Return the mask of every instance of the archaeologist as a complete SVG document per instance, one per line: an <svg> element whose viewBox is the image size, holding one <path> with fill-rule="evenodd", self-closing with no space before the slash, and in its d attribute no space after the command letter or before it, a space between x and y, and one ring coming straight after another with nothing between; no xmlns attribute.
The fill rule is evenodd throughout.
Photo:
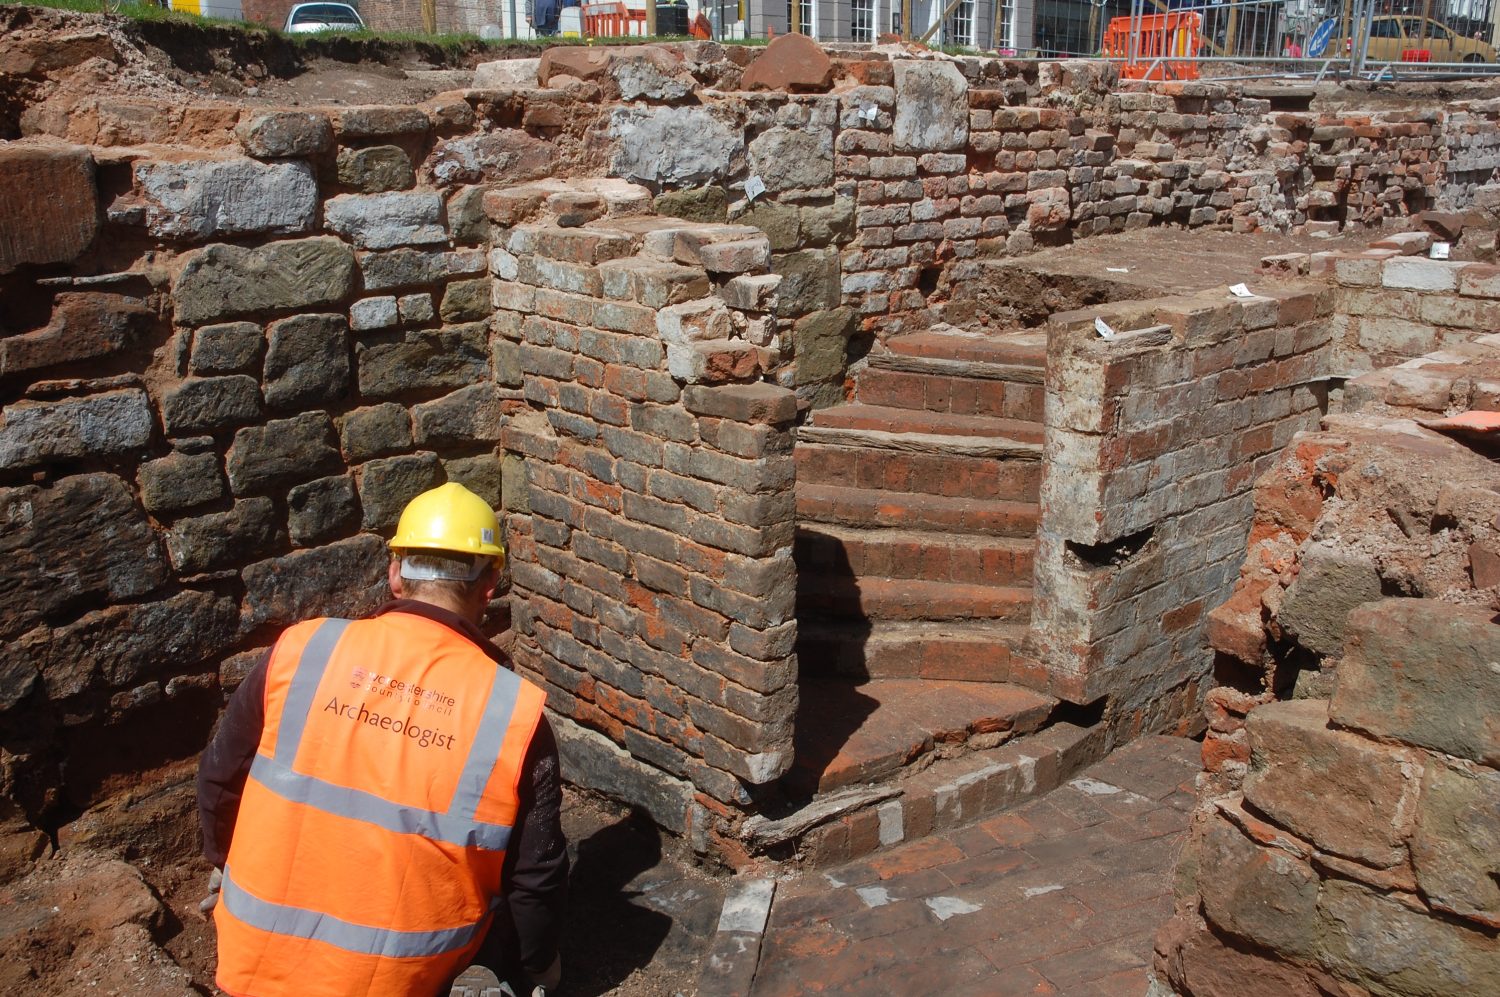
<svg viewBox="0 0 1500 997"><path fill-rule="evenodd" d="M517 980L522 995L558 985L558 934L569 866L560 821L560 780L554 735L542 711L544 694L511 670L507 658L478 629L504 559L495 514L481 498L454 482L420 494L406 506L392 541L388 580L393 598L367 620L315 619L290 627L238 687L201 762L197 787L205 854L216 870L204 908L213 908L218 935L218 986L236 997L446 994L451 981L472 962Z"/></svg>

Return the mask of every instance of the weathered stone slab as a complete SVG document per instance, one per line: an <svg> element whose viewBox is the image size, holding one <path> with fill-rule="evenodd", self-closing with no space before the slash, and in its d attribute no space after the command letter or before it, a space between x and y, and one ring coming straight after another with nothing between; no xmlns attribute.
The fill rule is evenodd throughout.
<svg viewBox="0 0 1500 997"><path fill-rule="evenodd" d="M128 453L144 447L150 440L154 425L146 393L138 389L124 389L82 397L48 401L23 400L0 410L0 469L36 466L50 461Z"/></svg>
<svg viewBox="0 0 1500 997"><path fill-rule="evenodd" d="M85 292L58 295L48 326L38 330L0 340L0 377L49 367L74 361L108 355L130 344L150 320L152 314L141 299L117 294Z"/></svg>
<svg viewBox="0 0 1500 997"><path fill-rule="evenodd" d="M742 79L742 87L747 90L768 90L792 93L826 91L832 83L834 72L832 60L817 42L801 33L790 32L773 39L747 68Z"/></svg>
<svg viewBox="0 0 1500 997"><path fill-rule="evenodd" d="M212 244L191 257L173 285L176 322L193 326L262 311L309 308L339 303L351 292L354 274L354 254L350 247L335 237L317 237L301 240L275 242L252 248Z"/></svg>
<svg viewBox="0 0 1500 997"><path fill-rule="evenodd" d="M238 136L248 155L264 159L273 159L312 156L328 151L333 145L333 132L331 123L325 114L310 112L277 111L269 113L251 115L242 119L236 130Z"/></svg>
<svg viewBox="0 0 1500 997"><path fill-rule="evenodd" d="M626 179L670 186L693 185L722 180L737 172L744 162L743 131L706 107L624 107L615 107L611 114L610 133L616 144L611 173Z"/></svg>
<svg viewBox="0 0 1500 997"><path fill-rule="evenodd" d="M1380 578L1373 560L1359 552L1346 550L1327 543L1310 542L1299 553L1297 578L1287 590L1276 618L1280 626L1304 647L1323 655L1338 654L1343 647L1346 617L1356 606L1381 598Z"/></svg>
<svg viewBox="0 0 1500 997"><path fill-rule="evenodd" d="M341 427L341 442L344 453L351 463L360 463L368 459L406 451L410 448L413 440L410 419L406 408L396 403L384 403L351 411L344 417Z"/></svg>
<svg viewBox="0 0 1500 997"><path fill-rule="evenodd" d="M381 104L377 105L344 107L338 108L334 113L337 132L340 138L359 138L363 139L399 136L416 136L425 135L431 127L431 122L424 111L417 107Z"/></svg>
<svg viewBox="0 0 1500 997"><path fill-rule="evenodd" d="M498 60L481 63L475 68L474 87L478 89L498 89L518 88L535 89L538 85L538 70L541 62L540 58Z"/></svg>
<svg viewBox="0 0 1500 997"><path fill-rule="evenodd" d="M355 532L359 527L361 518L353 480L346 475L318 479L293 488L288 492L289 530L292 541L299 546L310 547Z"/></svg>
<svg viewBox="0 0 1500 997"><path fill-rule="evenodd" d="M221 377L189 378L163 395L162 409L165 428L169 435L190 435L196 432L206 432L257 420L260 415L260 389L255 379L246 375L231 375Z"/></svg>
<svg viewBox="0 0 1500 997"><path fill-rule="evenodd" d="M400 248L387 251L362 254L359 261L366 291L374 291L440 283L452 277L483 273L486 267L485 256L481 250L439 251Z"/></svg>
<svg viewBox="0 0 1500 997"><path fill-rule="evenodd" d="M264 491L326 475L342 469L339 452L332 444L332 424L327 414L320 411L306 413L287 419L271 421L262 426L247 427L238 431L227 455L226 467L232 491L236 496Z"/></svg>
<svg viewBox="0 0 1500 997"><path fill-rule="evenodd" d="M1410 850L1420 891L1434 907L1500 930L1500 774L1491 769L1455 765L1434 757L1427 762Z"/></svg>
<svg viewBox="0 0 1500 997"><path fill-rule="evenodd" d="M774 193L788 190L821 188L831 186L834 178L833 140L831 131L824 129L797 129L776 125L757 136L749 145L750 170L765 182L767 191Z"/></svg>
<svg viewBox="0 0 1500 997"><path fill-rule="evenodd" d="M300 315L271 324L269 328L269 343L264 364L264 391L267 404L276 408L307 408L341 398L349 391L350 367L347 323L342 315Z"/></svg>
<svg viewBox="0 0 1500 997"><path fill-rule="evenodd" d="M417 443L429 446L440 446L498 441L504 424L502 401L497 387L492 384L475 384L457 391L437 400L416 405L412 411Z"/></svg>
<svg viewBox="0 0 1500 997"><path fill-rule="evenodd" d="M425 169L439 185L489 183L515 183L552 176L556 165L556 149L553 144L517 128L503 128L480 135L463 137L439 143L427 161Z"/></svg>
<svg viewBox="0 0 1500 997"><path fill-rule="evenodd" d="M903 60L894 63L896 91L896 108L892 136L896 150L906 152L937 152L963 149L968 137L969 115L966 81L955 65L948 62L922 62Z"/></svg>
<svg viewBox="0 0 1500 997"><path fill-rule="evenodd" d="M1198 884L1207 918L1222 930L1288 955L1309 955L1314 951L1319 878L1308 864L1282 850L1259 846L1216 811L1190 841L1199 872Z"/></svg>
<svg viewBox="0 0 1500 997"><path fill-rule="evenodd" d="M203 375L241 373L251 370L255 365L264 344L264 337L259 325L247 321L202 327L194 332L189 368L194 374Z"/></svg>
<svg viewBox="0 0 1500 997"><path fill-rule="evenodd" d="M138 482L143 507L150 512L169 512L213 501L223 496L225 487L217 456L211 452L193 454L174 452L164 457L143 463L138 471Z"/></svg>
<svg viewBox="0 0 1500 997"><path fill-rule="evenodd" d="M407 153L398 146L376 146L360 149L342 148L338 153L336 166L338 182L342 185L364 193L407 190L415 186L415 174Z"/></svg>
<svg viewBox="0 0 1500 997"><path fill-rule="evenodd" d="M410 392L463 387L485 379L488 369L487 330L483 322L432 330L413 331L400 343L375 345L362 349L357 356L359 390L367 399L396 397Z"/></svg>
<svg viewBox="0 0 1500 997"><path fill-rule="evenodd" d="M0 175L6 179L0 186L0 274L9 273L21 265L65 262L77 258L94 240L100 225L93 158L86 148L70 146L25 146L9 144L0 146Z"/></svg>
<svg viewBox="0 0 1500 997"><path fill-rule="evenodd" d="M0 491L0 561L7 565L0 575L0 636L9 636L42 622L43 618L89 596L116 601L141 596L159 586L167 577L167 566L150 525L133 500L126 482L113 474L95 473L64 478L49 487L30 485Z"/></svg>
<svg viewBox="0 0 1500 997"><path fill-rule="evenodd" d="M334 196L325 205L325 222L328 228L344 236L361 249L386 249L411 245L446 244L448 236L443 220L443 200L438 194L428 191L399 192Z"/></svg>
<svg viewBox="0 0 1500 997"><path fill-rule="evenodd" d="M687 810L693 799L693 784L675 778L660 769L637 760L601 734L588 730L565 718L553 717L551 721L557 738L564 779L573 784L598 789L640 808L661 826L680 834L685 830Z"/></svg>
<svg viewBox="0 0 1500 997"><path fill-rule="evenodd" d="M1327 703L1318 699L1268 703L1250 712L1247 722L1251 751L1250 768L1244 782L1245 799L1269 818L1324 850L1380 868L1394 867L1407 857L1404 845L1417 792L1419 767L1414 753L1378 744L1358 735L1328 728Z"/></svg>
<svg viewBox="0 0 1500 997"><path fill-rule="evenodd" d="M419 494L442 483L443 472L436 454L431 452L420 453L373 460L361 466L359 481L359 497L363 512L363 524L366 529L376 530L394 526L406 504Z"/></svg>
<svg viewBox="0 0 1500 997"><path fill-rule="evenodd" d="M229 511L177 520L167 532L167 547L179 575L190 575L238 565L267 553L283 542L281 525L274 505L270 498L256 497L237 501Z"/></svg>
<svg viewBox="0 0 1500 997"><path fill-rule="evenodd" d="M198 241L237 235L266 233L291 234L309 231L315 222L319 191L310 164L301 161L265 163L252 159L182 161L178 162L137 161L134 168L135 181L146 204L147 229L154 237Z"/></svg>
<svg viewBox="0 0 1500 997"><path fill-rule="evenodd" d="M319 616L339 616L356 618L368 615L389 597L386 581L387 552L385 542L373 535L363 535L251 565L241 573L246 587L241 619L242 632L266 625L281 626Z"/></svg>
<svg viewBox="0 0 1500 997"><path fill-rule="evenodd" d="M1500 766L1500 675L1500 626L1492 622L1494 614L1482 608L1453 606L1429 599L1392 599L1364 606L1349 614L1350 638L1331 704L1331 719L1337 724L1494 766Z"/></svg>

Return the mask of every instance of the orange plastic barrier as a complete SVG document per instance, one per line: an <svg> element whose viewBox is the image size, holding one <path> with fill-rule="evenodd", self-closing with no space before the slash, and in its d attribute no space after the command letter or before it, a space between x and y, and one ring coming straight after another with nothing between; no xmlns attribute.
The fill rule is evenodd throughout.
<svg viewBox="0 0 1500 997"><path fill-rule="evenodd" d="M1112 18L1104 34L1102 53L1106 58L1125 60L1121 70L1122 77L1127 79L1190 80L1199 78L1197 58L1202 41L1201 30L1201 16L1195 12L1173 12L1144 16L1138 19L1139 35L1133 60L1131 56L1132 18L1128 16Z"/></svg>
<svg viewBox="0 0 1500 997"><path fill-rule="evenodd" d="M1402 51L1401 56L1401 61L1405 63L1426 63L1431 61L1431 53L1430 49L1407 49Z"/></svg>
<svg viewBox="0 0 1500 997"><path fill-rule="evenodd" d="M595 37L619 37L645 34L646 11L628 9L623 2L594 2L581 4L584 34Z"/></svg>

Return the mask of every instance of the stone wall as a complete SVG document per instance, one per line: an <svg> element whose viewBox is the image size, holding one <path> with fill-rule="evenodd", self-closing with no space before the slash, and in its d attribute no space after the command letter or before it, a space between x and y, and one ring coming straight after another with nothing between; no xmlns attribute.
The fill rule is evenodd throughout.
<svg viewBox="0 0 1500 997"><path fill-rule="evenodd" d="M1047 428L1031 639L1054 692L1080 704L1111 696L1112 722L1126 731L1192 723L1208 670L1202 642L1206 611L1228 594L1243 548L1253 482L1297 432L1316 426L1324 399L1319 382L1328 365L1330 292L1321 283L1266 283L1257 296L1237 299L1220 290L1192 297L1118 303L1099 309L1054 315L1049 326L1045 421ZM1120 331L1106 340L1095 329L1097 319Z"/></svg>

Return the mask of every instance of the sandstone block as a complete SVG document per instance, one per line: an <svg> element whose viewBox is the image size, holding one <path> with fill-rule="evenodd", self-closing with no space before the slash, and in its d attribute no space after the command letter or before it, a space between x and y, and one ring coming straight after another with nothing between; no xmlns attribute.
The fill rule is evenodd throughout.
<svg viewBox="0 0 1500 997"><path fill-rule="evenodd" d="M501 128L484 134L460 137L440 142L422 169L441 185L492 183L498 184L517 183L549 176L555 172L557 151L553 143L533 136L519 128Z"/></svg>
<svg viewBox="0 0 1500 997"><path fill-rule="evenodd" d="M448 285L444 290L439 314L443 321L449 323L469 322L487 318L491 310L490 301L490 280L485 277L470 280L456 281Z"/></svg>
<svg viewBox="0 0 1500 997"><path fill-rule="evenodd" d="M666 186L693 186L723 180L737 172L744 162L743 132L707 106L655 107L622 106L612 109L610 123L610 136L616 145L610 173L625 179Z"/></svg>
<svg viewBox="0 0 1500 997"><path fill-rule="evenodd" d="M1245 799L1277 823L1326 851L1383 869L1403 862L1410 815L1417 789L1417 765L1413 753L1374 743L1356 734L1328 728L1327 703L1316 699L1268 703L1250 712L1246 723L1251 747L1250 768L1244 782Z"/></svg>
<svg viewBox="0 0 1500 997"><path fill-rule="evenodd" d="M757 274L735 276L726 281L719 291L720 296L729 307L737 310L757 312L764 312L774 309L776 302L776 294L782 279L781 275L771 274Z"/></svg>
<svg viewBox="0 0 1500 997"><path fill-rule="evenodd" d="M752 140L748 149L750 170L761 178L770 194L791 190L806 190L831 186L834 178L834 163L832 133L829 129L805 129L774 126Z"/></svg>
<svg viewBox="0 0 1500 997"><path fill-rule="evenodd" d="M241 609L241 628L244 633L265 625L282 626L317 616L365 617L389 597L386 581L387 552L383 540L373 535L362 535L254 564L242 571L246 594Z"/></svg>
<svg viewBox="0 0 1500 997"><path fill-rule="evenodd" d="M9 637L42 622L45 617L91 598L117 602L143 595L160 586L168 573L154 533L123 480L113 474L95 473L65 477L47 487L31 485L0 490L0 521L8 525L0 534L0 557L8 567L0 575L0 635Z"/></svg>
<svg viewBox="0 0 1500 997"><path fill-rule="evenodd" d="M955 65L947 62L920 62L903 60L895 63L896 110L892 133L895 149L901 152L930 152L962 149L968 137L969 119L967 83Z"/></svg>
<svg viewBox="0 0 1500 997"><path fill-rule="evenodd" d="M331 123L325 114L309 112L277 111L250 115L242 119L236 130L238 136L247 154L260 159L275 159L295 157L308 157L324 153L333 147L333 132Z"/></svg>
<svg viewBox="0 0 1500 997"><path fill-rule="evenodd" d="M394 327L399 321L397 300L396 296L381 296L359 300L350 305L350 326L355 331L370 331Z"/></svg>
<svg viewBox="0 0 1500 997"><path fill-rule="evenodd" d="M1205 914L1220 929L1289 956L1308 956L1314 951L1319 878L1308 864L1284 851L1257 845L1217 811L1188 842L1198 868L1205 871L1197 877Z"/></svg>
<svg viewBox="0 0 1500 997"><path fill-rule="evenodd" d="M371 458L403 452L410 449L413 439L409 416L405 407L395 403L384 403L351 411L342 419L341 438L343 452L350 463L361 463Z"/></svg>
<svg viewBox="0 0 1500 997"><path fill-rule="evenodd" d="M500 458L491 453L470 457L449 459L442 462L446 480L459 483L477 494L496 510L502 508L502 466Z"/></svg>
<svg viewBox="0 0 1500 997"><path fill-rule="evenodd" d="M657 331L662 341L669 344L684 345L700 341L729 339L733 332L733 325L728 311L721 300L716 298L705 298L659 309L656 318Z"/></svg>
<svg viewBox="0 0 1500 997"><path fill-rule="evenodd" d="M293 544L303 547L312 547L359 530L361 516L353 479L345 475L317 479L292 488L288 493L289 533Z"/></svg>
<svg viewBox="0 0 1500 997"><path fill-rule="evenodd" d="M461 389L435 401L418 404L412 409L416 442L428 446L440 446L499 441L504 422L502 400L498 390L493 384L477 384Z"/></svg>
<svg viewBox="0 0 1500 997"><path fill-rule="evenodd" d="M682 346L668 346L667 351L667 365L669 373L678 380L683 382L713 384L750 378L758 372L759 355L755 347L741 341L709 340Z"/></svg>
<svg viewBox="0 0 1500 997"><path fill-rule="evenodd" d="M409 325L415 325L431 322L436 318L437 314L433 304L432 295L427 293L420 293L400 296L397 302L399 315L402 322Z"/></svg>
<svg viewBox="0 0 1500 997"><path fill-rule="evenodd" d="M1419 257L1396 257L1385 262L1381 283L1386 288L1428 291L1452 291L1457 289L1459 272L1464 265L1456 262L1431 260Z"/></svg>
<svg viewBox="0 0 1500 997"><path fill-rule="evenodd" d="M337 181L343 186L365 194L410 190L415 184L415 175L409 156L398 146L385 145L357 149L341 148L336 159Z"/></svg>
<svg viewBox="0 0 1500 997"><path fill-rule="evenodd" d="M709 185L681 190L665 191L656 197L653 203L654 210L658 215L705 223L721 223L727 221L728 198L722 186Z"/></svg>
<svg viewBox="0 0 1500 997"><path fill-rule="evenodd" d="M476 185L462 188L448 200L447 213L450 231L455 242L470 245L488 243L491 238L491 226L483 208L484 188Z"/></svg>
<svg viewBox="0 0 1500 997"><path fill-rule="evenodd" d="M759 238L712 243L702 246L697 253L703 269L712 274L741 274L764 271L769 266L771 255L769 241L763 237Z"/></svg>
<svg viewBox="0 0 1500 997"><path fill-rule="evenodd" d="M749 384L712 387L693 386L684 390L682 398L684 407L693 414L727 419L740 423L778 425L790 423L797 417L796 395L789 389L763 382Z"/></svg>
<svg viewBox="0 0 1500 997"><path fill-rule="evenodd" d="M679 102L692 93L696 85L694 79L671 50L652 47L641 53L622 58L612 58L607 73L618 89L622 100L629 101L641 99L668 102Z"/></svg>
<svg viewBox="0 0 1500 997"><path fill-rule="evenodd" d="M75 259L93 242L100 225L93 156L84 148L69 146L25 146L9 144L0 148L0 174L6 181L0 188L0 274L11 272L21 265L65 262Z"/></svg>
<svg viewBox="0 0 1500 997"><path fill-rule="evenodd" d="M263 426L246 427L238 431L227 455L226 468L232 492L237 496L270 490L338 471L342 466L339 453L330 443L332 424L327 414L320 411L304 413L287 419L269 421Z"/></svg>
<svg viewBox="0 0 1500 997"><path fill-rule="evenodd" d="M374 105L339 108L335 114L335 127L340 139L357 138L364 139L403 136L422 136L429 131L431 123L426 113L419 107L392 105Z"/></svg>
<svg viewBox="0 0 1500 997"><path fill-rule="evenodd" d="M217 457L214 453L199 453L193 454L174 452L162 458L142 463L138 473L138 482L143 507L149 512L170 512L213 501L223 496L225 488Z"/></svg>
<svg viewBox="0 0 1500 997"><path fill-rule="evenodd" d="M793 328L795 379L798 386L841 377L847 366L847 350L849 338L858 330L858 317L852 308L843 307L813 313L798 320Z"/></svg>
<svg viewBox="0 0 1500 997"><path fill-rule="evenodd" d="M1500 774L1491 769L1455 765L1433 757L1426 765L1411 849L1418 887L1431 905L1493 929L1500 928Z"/></svg>
<svg viewBox="0 0 1500 997"><path fill-rule="evenodd" d="M442 283L453 277L484 273L486 268L485 254L479 250L435 251L403 248L388 251L362 254L359 261L365 289L375 291Z"/></svg>
<svg viewBox="0 0 1500 997"><path fill-rule="evenodd" d="M348 246L334 237L316 237L302 240L275 242L252 248L211 244L192 257L174 282L173 293L177 322L193 326L261 311L307 308L336 304L349 295L354 275L354 254Z"/></svg>
<svg viewBox="0 0 1500 997"><path fill-rule="evenodd" d="M0 409L0 469L30 467L56 460L123 454L143 448L151 439L154 423L146 393L138 389L123 389L82 397L48 401L24 400Z"/></svg>
<svg viewBox="0 0 1500 997"><path fill-rule="evenodd" d="M259 325L247 321L202 327L194 332L189 367L192 374L203 375L244 373L253 370L264 343L263 333Z"/></svg>
<svg viewBox="0 0 1500 997"><path fill-rule="evenodd" d="M231 375L220 377L189 378L165 394L161 403L165 430L169 435L180 436L219 429L256 420L260 415L260 389L255 379L245 375Z"/></svg>
<svg viewBox="0 0 1500 997"><path fill-rule="evenodd" d="M269 342L264 365L264 393L267 404L274 408L303 409L342 398L349 389L350 369L347 326L343 315L298 315L273 323L269 327Z"/></svg>
<svg viewBox="0 0 1500 997"><path fill-rule="evenodd" d="M749 64L740 83L745 90L771 90L792 93L826 92L832 84L834 69L832 60L815 41L801 33L787 33L776 38Z"/></svg>
<svg viewBox="0 0 1500 997"><path fill-rule="evenodd" d="M48 325L36 331L0 339L0 378L66 363L108 355L132 343L150 321L152 315L141 299L122 295L102 293L66 293L58 296Z"/></svg>
<svg viewBox="0 0 1500 997"><path fill-rule="evenodd" d="M402 246L444 244L448 238L443 219L443 200L438 194L426 191L398 192L376 194L348 194L331 198L324 206L325 223L329 229L340 234L362 249L388 249Z"/></svg>
<svg viewBox="0 0 1500 997"><path fill-rule="evenodd" d="M371 460L362 466L359 481L359 494L365 528L375 530L393 527L406 504L418 494L442 483L443 471L435 453L422 452L416 454Z"/></svg>
<svg viewBox="0 0 1500 997"><path fill-rule="evenodd" d="M167 549L179 574L190 575L237 565L260 556L283 542L281 526L274 504L269 498L258 497L236 501L230 511L182 519L175 522L167 532Z"/></svg>
<svg viewBox="0 0 1500 997"><path fill-rule="evenodd" d="M481 89L537 88L539 82L538 75L541 58L519 58L492 61L481 63L475 68L474 88Z"/></svg>
<svg viewBox="0 0 1500 997"><path fill-rule="evenodd" d="M318 205L318 187L310 165L304 162L263 163L253 159L236 159L181 162L136 162L134 169L135 182L146 205L147 230L155 237L194 241L237 235L266 233L285 234L307 232L313 227Z"/></svg>
<svg viewBox="0 0 1500 997"><path fill-rule="evenodd" d="M1334 723L1489 765L1500 766L1500 731L1493 719L1500 714L1500 673L1493 664L1500 660L1500 627L1492 623L1493 612L1477 607L1460 607L1429 600L1392 599L1359 608L1349 615L1350 638L1329 712Z"/></svg>
<svg viewBox="0 0 1500 997"><path fill-rule="evenodd" d="M784 317L794 317L825 309L837 308L841 302L840 261L837 249L810 249L775 257L772 270L783 279L777 291L776 315Z"/></svg>
<svg viewBox="0 0 1500 997"><path fill-rule="evenodd" d="M1296 579L1288 589L1276 618L1282 628L1303 646L1319 654L1336 655L1342 650L1347 616L1355 607L1381 597L1380 579L1374 562L1364 555L1325 543L1310 542L1299 553L1299 571Z"/></svg>
<svg viewBox="0 0 1500 997"><path fill-rule="evenodd" d="M357 354L359 392L367 398L391 398L411 392L460 388L481 380L488 374L487 330L483 322L435 329L409 332L403 342L366 347Z"/></svg>

